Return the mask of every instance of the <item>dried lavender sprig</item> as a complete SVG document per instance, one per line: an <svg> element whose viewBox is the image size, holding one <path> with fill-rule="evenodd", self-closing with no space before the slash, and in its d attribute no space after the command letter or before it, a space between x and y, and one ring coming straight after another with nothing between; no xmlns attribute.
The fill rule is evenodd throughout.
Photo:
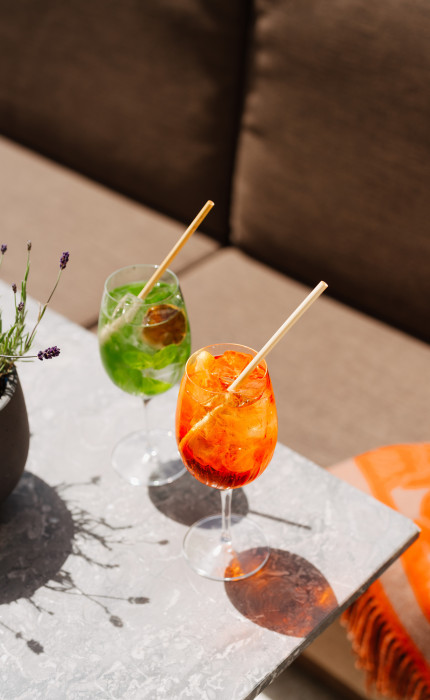
<svg viewBox="0 0 430 700"><path fill-rule="evenodd" d="M56 357L60 354L60 350L57 346L53 346L48 348L43 351L39 351L37 355L37 356L39 360L48 359L53 359L51 358Z"/></svg>
<svg viewBox="0 0 430 700"><path fill-rule="evenodd" d="M6 355L0 354L1 358L13 360L22 360L33 359L37 358L40 360L47 359L51 359L60 355L60 350L57 346L53 346L42 351L38 351L37 355Z"/></svg>
<svg viewBox="0 0 430 700"><path fill-rule="evenodd" d="M49 303L55 292L60 280L62 273L66 267L69 259L69 251L64 251L60 259L60 267L55 284L47 300L44 305L40 308L35 326L29 335L25 347L25 352L30 348L34 338L37 328L45 313ZM29 240L28 245L28 251L32 250L31 249L31 243Z"/></svg>
<svg viewBox="0 0 430 700"><path fill-rule="evenodd" d="M5 252L6 254L7 249L7 245L5 244L1 244L0 249L0 268L1 266L2 262Z"/></svg>
<svg viewBox="0 0 430 700"><path fill-rule="evenodd" d="M68 251L64 251L60 259L60 269L63 270L65 269L69 259L69 253Z"/></svg>
<svg viewBox="0 0 430 700"><path fill-rule="evenodd" d="M56 282L47 300L42 308L42 312L41 310L40 315L39 321L42 318L51 299L58 285L61 275L63 271L66 267L69 259L69 251L64 251L60 259L60 269L58 273Z"/></svg>
<svg viewBox="0 0 430 700"><path fill-rule="evenodd" d="M21 289L20 300L17 294L17 285L13 284L12 289L14 294L15 312L15 321L7 331L3 333L1 309L0 307L0 376L7 374L11 369L16 361L30 361L35 358L42 359L50 359L59 355L59 350L55 345L37 354L30 354L37 328L58 285L59 279L69 260L69 251L64 251L60 258L58 275L54 286L45 304L39 306L39 312L34 326L30 332L26 333L25 328L27 297L27 284L30 271L30 252L32 248L31 241L27 241L27 262L24 277L20 285ZM7 248L7 244L0 244L0 266Z"/></svg>

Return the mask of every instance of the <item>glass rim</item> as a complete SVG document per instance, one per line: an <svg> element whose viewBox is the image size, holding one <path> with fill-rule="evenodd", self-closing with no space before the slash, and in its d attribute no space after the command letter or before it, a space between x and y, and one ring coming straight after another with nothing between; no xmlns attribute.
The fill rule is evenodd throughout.
<svg viewBox="0 0 430 700"><path fill-rule="evenodd" d="M104 283L104 294L113 302L117 301L108 288L109 281L116 275L118 275L134 268L146 268L151 270L151 273L145 281L145 283L149 280L155 270L161 267L157 264L143 263L136 263L121 267L109 274ZM139 299L136 295L136 298L141 308L156 306L167 301L176 295L180 289L178 276L168 267L156 284L162 280L164 275L170 275L175 285L175 288L169 292L166 296L156 302L149 302Z"/></svg>
<svg viewBox="0 0 430 700"><path fill-rule="evenodd" d="M258 353L254 349L248 346L238 343L221 342L207 345L193 352L188 359L185 366L184 373L188 382L201 391L211 395L224 395L227 393L228 389L221 391L212 390L201 386L192 380L188 372L188 368L193 358L203 351L209 351L210 348L225 347L229 346L233 349L240 348L244 351L247 351L255 357ZM266 384L269 375L268 370L268 366L266 361L263 357L259 364L263 362L264 371L264 375L261 379L261 382ZM233 394L240 394L240 386L237 391L233 391ZM264 386L261 393L264 391L265 386Z"/></svg>

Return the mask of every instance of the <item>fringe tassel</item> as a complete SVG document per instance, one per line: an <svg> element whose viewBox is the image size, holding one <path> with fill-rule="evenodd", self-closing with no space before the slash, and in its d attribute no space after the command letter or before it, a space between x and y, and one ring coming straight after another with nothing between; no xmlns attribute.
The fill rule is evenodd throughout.
<svg viewBox="0 0 430 700"><path fill-rule="evenodd" d="M430 668L423 656L402 626L379 580L378 580L343 613L341 620L346 629L356 657L356 665L365 671L368 691L374 686L379 693L394 700L430 700Z"/></svg>

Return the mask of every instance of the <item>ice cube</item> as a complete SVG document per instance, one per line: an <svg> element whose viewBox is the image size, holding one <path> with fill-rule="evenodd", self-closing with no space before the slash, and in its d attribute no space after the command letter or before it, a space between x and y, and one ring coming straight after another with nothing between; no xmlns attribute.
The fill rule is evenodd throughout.
<svg viewBox="0 0 430 700"><path fill-rule="evenodd" d="M139 301L136 296L128 292L119 300L119 301L112 313L112 320L119 318L125 314L133 305L137 307Z"/></svg>
<svg viewBox="0 0 430 700"><path fill-rule="evenodd" d="M195 363L194 370L196 372L205 371L209 371L212 369L214 362L214 358L208 351L203 350L198 353L195 359Z"/></svg>

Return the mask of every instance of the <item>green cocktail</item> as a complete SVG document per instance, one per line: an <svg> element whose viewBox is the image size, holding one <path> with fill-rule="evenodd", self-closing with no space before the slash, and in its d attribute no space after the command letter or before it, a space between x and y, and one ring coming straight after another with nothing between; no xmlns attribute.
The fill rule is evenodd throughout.
<svg viewBox="0 0 430 700"><path fill-rule="evenodd" d="M166 270L144 300L139 299L139 294L156 269L155 265L134 265L117 270L106 281L100 311L98 332L100 353L103 365L110 379L123 391L143 398L145 415L150 399L169 390L180 381L190 352L191 343L189 323L185 305L176 275L171 270ZM173 433L168 431L146 429L122 438L114 450L112 458L114 469L133 485L159 485L171 482L183 473L185 469L178 453Z"/></svg>
<svg viewBox="0 0 430 700"><path fill-rule="evenodd" d="M165 392L181 380L186 361L190 354L191 341L188 321L182 296L177 288L173 285L160 282L153 288L144 302L136 302L135 298L144 286L144 280L116 287L109 295L101 311L99 324L100 338L100 352L104 367L109 376L118 387L131 394L148 397ZM109 325L115 317L126 314L128 309L132 304L136 304L137 308L130 321L117 323L117 327L109 333Z"/></svg>

